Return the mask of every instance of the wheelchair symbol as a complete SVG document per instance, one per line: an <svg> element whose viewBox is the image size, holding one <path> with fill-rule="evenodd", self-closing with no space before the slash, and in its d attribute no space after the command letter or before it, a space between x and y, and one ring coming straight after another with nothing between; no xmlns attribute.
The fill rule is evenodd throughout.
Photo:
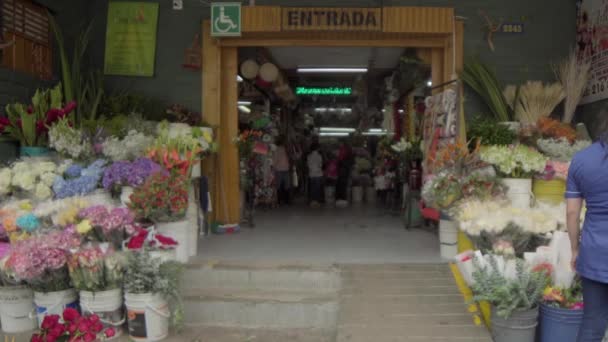
<svg viewBox="0 0 608 342"><path fill-rule="evenodd" d="M216 31L220 32L221 33L226 33L232 30L237 29L238 26L233 22L231 18L225 15L224 7L220 7L220 12L219 17L215 19L214 24Z"/></svg>

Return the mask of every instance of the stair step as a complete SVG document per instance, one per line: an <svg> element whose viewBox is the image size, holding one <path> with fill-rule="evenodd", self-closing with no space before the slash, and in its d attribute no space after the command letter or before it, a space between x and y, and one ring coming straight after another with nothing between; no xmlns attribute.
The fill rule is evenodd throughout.
<svg viewBox="0 0 608 342"><path fill-rule="evenodd" d="M186 323L192 326L207 326L276 329L302 329L311 328L323 330L336 329L339 301L336 293L319 293L284 291L236 291L224 288L190 291L184 293L184 300Z"/></svg>
<svg viewBox="0 0 608 342"><path fill-rule="evenodd" d="M204 263L189 263L182 279L182 290L187 291L201 289L209 289L222 288L236 290L280 290L326 292L336 292L342 285L340 271L333 266L319 267L292 265L268 264Z"/></svg>

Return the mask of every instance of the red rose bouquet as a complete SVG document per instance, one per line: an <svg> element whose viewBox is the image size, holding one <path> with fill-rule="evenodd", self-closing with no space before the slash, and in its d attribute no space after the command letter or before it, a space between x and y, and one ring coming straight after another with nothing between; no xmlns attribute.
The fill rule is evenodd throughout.
<svg viewBox="0 0 608 342"><path fill-rule="evenodd" d="M186 178L181 175L168 175L160 173L156 173L147 179L144 184L135 190L130 198L129 207L138 219L145 219L154 222L171 222L178 221L184 218L188 207L188 183Z"/></svg>
<svg viewBox="0 0 608 342"><path fill-rule="evenodd" d="M41 332L32 335L31 342L92 342L100 340L102 336L109 338L115 336L116 332L114 328L108 328L104 330L103 324L98 315L81 316L78 311L72 308L66 308L63 313L63 317L58 315L50 315L46 316L41 326ZM64 318L62 323L61 318Z"/></svg>

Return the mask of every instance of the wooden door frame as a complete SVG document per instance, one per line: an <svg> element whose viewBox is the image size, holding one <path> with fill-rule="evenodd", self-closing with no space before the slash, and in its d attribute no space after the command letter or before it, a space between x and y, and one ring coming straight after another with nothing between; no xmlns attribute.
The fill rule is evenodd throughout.
<svg viewBox="0 0 608 342"><path fill-rule="evenodd" d="M236 76L238 72L238 47L256 46L265 47L274 46L289 47L293 46L396 47L408 47L417 48L421 59L431 65L432 81L435 85L442 84L452 79L454 74L463 68L464 22L455 19L453 8L407 7L382 7L382 30L375 32L347 31L319 31L285 32L281 30L282 22L281 6L256 6L243 8L242 24L243 32L242 37L216 39L211 36L210 20L204 20L202 24L202 97L201 95L203 117L207 123L216 128L216 137L220 147L217 155L203 162L203 172L209 177L213 209L211 220L226 223L240 223L239 161L237 148L234 141L238 134L238 86Z"/></svg>

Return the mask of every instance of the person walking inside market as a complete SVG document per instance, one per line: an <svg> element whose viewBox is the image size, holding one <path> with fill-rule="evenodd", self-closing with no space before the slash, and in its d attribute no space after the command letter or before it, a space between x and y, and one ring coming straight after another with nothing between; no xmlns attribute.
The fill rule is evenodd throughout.
<svg viewBox="0 0 608 342"><path fill-rule="evenodd" d="M566 192L567 204L567 223L572 252L572 265L582 280L583 289L584 313L583 321L579 331L577 342L601 342L608 326L608 134L598 141L574 156L569 169ZM580 228L580 216L584 200L586 207L586 212L582 234Z"/></svg>
<svg viewBox="0 0 608 342"><path fill-rule="evenodd" d="M318 207L322 201L323 181L323 159L319 151L319 144L314 142L311 146L311 151L307 158L309 181L310 201L311 199L310 205L313 207Z"/></svg>
<svg viewBox="0 0 608 342"><path fill-rule="evenodd" d="M285 144L285 138L281 136L277 138L276 144L277 148L274 155L273 164L276 176L276 186L279 205L289 205L290 177L290 163Z"/></svg>
<svg viewBox="0 0 608 342"><path fill-rule="evenodd" d="M336 190L336 200L344 202L342 203L347 203L348 199L347 192L348 184L350 177L352 165L353 164L352 151L351 147L348 145L346 141L342 141L338 154L338 176Z"/></svg>

